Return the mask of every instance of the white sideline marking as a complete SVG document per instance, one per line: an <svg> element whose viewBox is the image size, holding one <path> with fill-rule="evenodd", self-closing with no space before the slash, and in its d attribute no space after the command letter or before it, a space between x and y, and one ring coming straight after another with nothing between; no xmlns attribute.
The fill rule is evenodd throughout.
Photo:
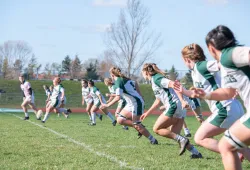
<svg viewBox="0 0 250 170"><path fill-rule="evenodd" d="M129 163L127 163L123 161L118 160L116 157L109 155L105 153L96 151L88 145L84 143L79 142L73 139L66 135L58 133L59 132L54 131L54 130L36 123L29 120L26 120L26 121L43 129L45 129L57 135L66 139L71 142L83 147L85 149L92 153L93 153L101 157L104 157L114 162L119 164L120 167L123 167L128 168L134 170L144 170L144 168L131 166L127 165ZM23 118L18 116L14 114L10 114L20 119L24 119Z"/></svg>

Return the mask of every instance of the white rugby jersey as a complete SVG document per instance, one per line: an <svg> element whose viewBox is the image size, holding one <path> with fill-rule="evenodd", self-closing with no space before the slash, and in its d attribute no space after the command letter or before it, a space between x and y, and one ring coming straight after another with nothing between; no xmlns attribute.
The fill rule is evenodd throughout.
<svg viewBox="0 0 250 170"><path fill-rule="evenodd" d="M115 82L115 89L116 95L118 95L122 97L126 100L127 103L133 103L135 101L140 100L140 102L144 103L143 99L142 98L139 93L138 93L136 89L135 84L132 80L119 77L118 77Z"/></svg>
<svg viewBox="0 0 250 170"><path fill-rule="evenodd" d="M112 86L108 86L109 91L111 94L115 94L115 86L113 84Z"/></svg>
<svg viewBox="0 0 250 170"><path fill-rule="evenodd" d="M88 95L90 95L90 89L87 85L86 89L85 87L82 87L82 96L85 98L83 99L92 98Z"/></svg>
<svg viewBox="0 0 250 170"><path fill-rule="evenodd" d="M31 89L32 93L31 91L32 94L28 94L30 93L29 89L31 88L31 84L29 82L25 81L22 83L21 83L20 87L23 92L25 97L28 97L33 96L33 89L32 91Z"/></svg>
<svg viewBox="0 0 250 170"><path fill-rule="evenodd" d="M206 93L213 91L221 87L221 79L219 71L219 67L217 61L213 60L215 61L201 61L196 63L192 71L192 75L193 83L194 87L203 89ZM222 109L227 106L232 102L232 100L220 101L209 100L205 100L209 107L212 113L217 112L217 111Z"/></svg>
<svg viewBox="0 0 250 170"><path fill-rule="evenodd" d="M156 75L152 76L151 82L153 91L156 98L160 100L165 107L166 108L170 108L172 104L173 104L180 100L179 99L173 88L169 88L169 82L172 80L167 79L167 78L160 74L154 74Z"/></svg>
<svg viewBox="0 0 250 170"><path fill-rule="evenodd" d="M233 47L225 49L222 50L221 58L220 60L221 66L222 86L224 88L232 88L237 89L238 92L241 98L244 102L245 107L246 107L249 113L250 109L250 65L249 67L250 62L249 59L250 47L236 46L238 47Z"/></svg>
<svg viewBox="0 0 250 170"><path fill-rule="evenodd" d="M62 85L60 84L56 86L53 88L53 91L50 98L52 100L60 100L61 94L63 91L64 93L64 89Z"/></svg>
<svg viewBox="0 0 250 170"><path fill-rule="evenodd" d="M94 86L90 88L90 95L93 99L95 101L100 100L98 96L99 95L101 95L103 102L107 101L105 99L97 87Z"/></svg>

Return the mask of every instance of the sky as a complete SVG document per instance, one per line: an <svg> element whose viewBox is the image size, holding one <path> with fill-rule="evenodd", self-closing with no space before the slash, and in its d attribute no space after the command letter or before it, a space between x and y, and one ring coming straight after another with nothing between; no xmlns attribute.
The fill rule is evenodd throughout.
<svg viewBox="0 0 250 170"><path fill-rule="evenodd" d="M44 0L40 1L28 0L0 0L0 45L6 41L11 40L21 40L27 42L32 48L33 52L38 59L39 63L43 64L62 61L67 54L73 57L77 54L82 61L92 58L96 58L100 56L106 48L103 38L105 35L105 31L111 23L117 22L120 10L126 7L126 0ZM248 0L157 0L142 0L143 4L148 8L151 16L149 31L153 31L157 33L161 33L162 44L155 54L153 60L161 69L169 69L173 64L177 70L187 70L181 58L181 49L186 45L193 43L197 43L202 46L208 58L211 59L207 50L205 42L205 36L210 30L220 24L226 25L234 32L236 37L240 43L250 46L250 1Z"/></svg>

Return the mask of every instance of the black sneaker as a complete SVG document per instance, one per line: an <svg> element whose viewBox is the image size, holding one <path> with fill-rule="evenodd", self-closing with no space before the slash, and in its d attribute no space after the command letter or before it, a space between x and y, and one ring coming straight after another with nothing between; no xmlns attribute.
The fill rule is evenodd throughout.
<svg viewBox="0 0 250 170"><path fill-rule="evenodd" d="M123 126L122 128L125 130L129 130L128 126Z"/></svg>
<svg viewBox="0 0 250 170"><path fill-rule="evenodd" d="M97 123L91 123L88 125L93 126L97 125L95 124Z"/></svg>
<svg viewBox="0 0 250 170"><path fill-rule="evenodd" d="M186 136L184 137L189 137L193 136L189 133L184 135Z"/></svg>
<svg viewBox="0 0 250 170"><path fill-rule="evenodd" d="M23 121L24 120L29 120L29 117L24 117Z"/></svg>
<svg viewBox="0 0 250 170"><path fill-rule="evenodd" d="M113 126L116 126L117 122L115 119L112 123Z"/></svg>
<svg viewBox="0 0 250 170"><path fill-rule="evenodd" d="M203 158L201 153L197 154L199 155L193 154L189 157L192 159L198 159Z"/></svg>
<svg viewBox="0 0 250 170"><path fill-rule="evenodd" d="M103 115L100 115L99 119L102 121Z"/></svg>
<svg viewBox="0 0 250 170"><path fill-rule="evenodd" d="M158 144L158 141L155 139L154 141L150 141L151 144L156 145Z"/></svg>
<svg viewBox="0 0 250 170"><path fill-rule="evenodd" d="M142 135L139 131L138 133L137 137L138 135L137 139L139 139L143 136Z"/></svg>
<svg viewBox="0 0 250 170"><path fill-rule="evenodd" d="M42 120L41 122L44 123L46 122Z"/></svg>
<svg viewBox="0 0 250 170"><path fill-rule="evenodd" d="M186 150L186 148L189 143L189 139L185 138L183 141L179 142L180 144L180 150L179 155L182 155Z"/></svg>

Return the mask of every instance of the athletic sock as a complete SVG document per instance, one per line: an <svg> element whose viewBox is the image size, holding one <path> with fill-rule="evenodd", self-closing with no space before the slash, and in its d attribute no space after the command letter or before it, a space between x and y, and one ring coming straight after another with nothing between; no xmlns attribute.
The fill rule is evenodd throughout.
<svg viewBox="0 0 250 170"><path fill-rule="evenodd" d="M192 144L191 147L189 149L187 147L187 150L189 150L192 154L198 155L199 153L199 152Z"/></svg>
<svg viewBox="0 0 250 170"><path fill-rule="evenodd" d="M92 123L96 123L96 113L94 111L92 114L91 112L92 122Z"/></svg>
<svg viewBox="0 0 250 170"><path fill-rule="evenodd" d="M182 141L186 139L182 136L178 134L177 133L175 139L177 142L181 142Z"/></svg>
<svg viewBox="0 0 250 170"><path fill-rule="evenodd" d="M113 116L109 111L107 115L111 120L113 123L115 120Z"/></svg>
<svg viewBox="0 0 250 170"><path fill-rule="evenodd" d="M29 116L28 112L25 112L25 117L29 117Z"/></svg>
<svg viewBox="0 0 250 170"><path fill-rule="evenodd" d="M190 132L188 128L184 128L184 133L185 135L190 134Z"/></svg>
<svg viewBox="0 0 250 170"><path fill-rule="evenodd" d="M49 113L46 113L44 117L43 121L46 121L48 119L49 115Z"/></svg>

